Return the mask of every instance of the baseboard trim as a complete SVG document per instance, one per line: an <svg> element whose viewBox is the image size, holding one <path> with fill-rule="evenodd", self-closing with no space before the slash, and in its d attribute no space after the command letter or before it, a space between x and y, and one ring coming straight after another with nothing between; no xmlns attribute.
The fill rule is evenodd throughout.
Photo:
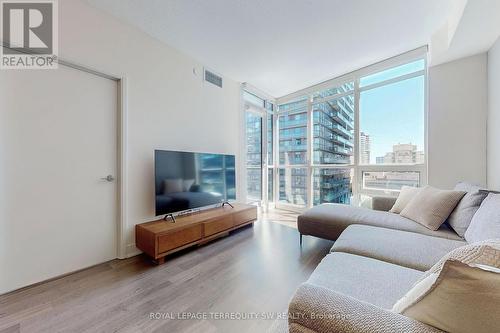
<svg viewBox="0 0 500 333"><path fill-rule="evenodd" d="M61 274L33 283L17 288L3 292L0 292L0 296L4 296L12 293L21 291L25 289L31 288L35 286L55 280L60 279L65 277L79 272L85 270L104 264L111 261L115 259L111 259L103 262L81 268ZM123 259L132 257L143 253L135 246L135 242L126 246L126 254L124 258L116 257L116 259Z"/></svg>
<svg viewBox="0 0 500 333"><path fill-rule="evenodd" d="M1 293L0 292L0 296L5 296L11 294L15 292L19 292L39 285L53 281L81 272L110 262L120 258L116 258L88 266L74 270L48 278L44 279L40 281L36 282L17 288ZM3 331L0 328L0 333Z"/></svg>
<svg viewBox="0 0 500 333"><path fill-rule="evenodd" d="M126 247L126 251L125 258L129 258L140 254L142 253L142 251L138 249L135 245L135 243L131 243L133 244L128 244Z"/></svg>

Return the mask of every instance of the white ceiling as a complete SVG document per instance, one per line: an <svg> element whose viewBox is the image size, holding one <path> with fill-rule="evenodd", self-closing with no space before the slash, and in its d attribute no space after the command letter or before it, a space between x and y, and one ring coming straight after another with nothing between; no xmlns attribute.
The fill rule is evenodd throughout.
<svg viewBox="0 0 500 333"><path fill-rule="evenodd" d="M133 25L156 38L186 53L213 70L240 82L248 82L273 96L278 97L322 81L351 71L429 43L433 34L446 23L453 0L295 0L87 0L92 4Z"/></svg>
<svg viewBox="0 0 500 333"><path fill-rule="evenodd" d="M459 20L458 24L453 27L449 27L447 44L444 48L438 46L436 51L432 53L432 62L434 65L472 55L488 51L492 45L500 35L500 0L455 0L455 4L462 2L458 7L463 6L462 10L455 13L460 14L453 21Z"/></svg>

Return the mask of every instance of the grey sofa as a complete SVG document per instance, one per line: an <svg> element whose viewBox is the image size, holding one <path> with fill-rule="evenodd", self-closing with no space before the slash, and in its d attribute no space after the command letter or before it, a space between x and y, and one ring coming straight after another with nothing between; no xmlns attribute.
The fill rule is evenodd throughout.
<svg viewBox="0 0 500 333"><path fill-rule="evenodd" d="M452 250L468 243L445 224L438 231L433 231L399 215L387 212L392 206L395 199L385 198L374 198L372 209L336 204L326 204L314 207L298 217L298 228L301 235L310 235L335 240L330 252L318 266L307 281L298 288L289 305L289 332L333 332L337 333L364 332L368 333L381 332L441 332L440 330L391 311L392 306L408 291L424 272L430 268L443 256Z"/></svg>
<svg viewBox="0 0 500 333"><path fill-rule="evenodd" d="M353 224L367 225L413 232L439 237L458 240L462 238L444 223L439 230L433 231L416 222L396 214L387 212L395 202L396 198L374 197L372 200L372 209L341 204L323 204L310 209L298 216L297 222L300 235L309 235L332 240L336 240L347 227Z"/></svg>

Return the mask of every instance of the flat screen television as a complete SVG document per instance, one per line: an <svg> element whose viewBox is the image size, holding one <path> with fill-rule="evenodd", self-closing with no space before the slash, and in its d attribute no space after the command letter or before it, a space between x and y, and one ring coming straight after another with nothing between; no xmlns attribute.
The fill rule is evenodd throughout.
<svg viewBox="0 0 500 333"><path fill-rule="evenodd" d="M155 199L156 215L168 214L213 205L235 199L236 195L235 172L235 155L173 151L155 150Z"/></svg>

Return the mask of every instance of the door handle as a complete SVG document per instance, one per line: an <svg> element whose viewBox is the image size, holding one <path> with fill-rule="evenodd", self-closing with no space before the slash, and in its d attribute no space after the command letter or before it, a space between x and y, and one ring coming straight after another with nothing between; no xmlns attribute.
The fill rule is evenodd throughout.
<svg viewBox="0 0 500 333"><path fill-rule="evenodd" d="M115 179L112 175L109 175L107 176L100 179L103 180L110 182L114 181Z"/></svg>

